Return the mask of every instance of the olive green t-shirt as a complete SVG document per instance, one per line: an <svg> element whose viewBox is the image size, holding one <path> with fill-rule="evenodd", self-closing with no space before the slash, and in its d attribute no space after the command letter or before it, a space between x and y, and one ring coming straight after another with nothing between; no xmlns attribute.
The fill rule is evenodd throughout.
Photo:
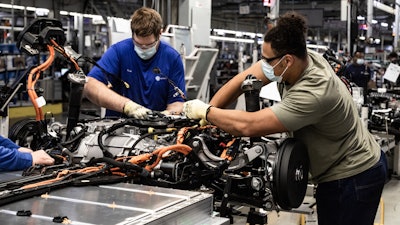
<svg viewBox="0 0 400 225"><path fill-rule="evenodd" d="M309 64L299 80L291 86L285 85L282 101L272 106L272 110L283 125L292 133L294 137L304 142L307 146L310 160L310 171L313 181L317 183L325 182L344 178L352 176L364 171L378 162L380 155L380 147L373 136L363 124L357 110L356 106L350 93L346 86L334 72L327 61L323 57L317 53L309 50L308 55Z"/></svg>

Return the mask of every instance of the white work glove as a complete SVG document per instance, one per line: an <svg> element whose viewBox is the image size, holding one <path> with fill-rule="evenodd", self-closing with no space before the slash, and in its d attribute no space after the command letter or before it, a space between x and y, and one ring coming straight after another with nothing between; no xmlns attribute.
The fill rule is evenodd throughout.
<svg viewBox="0 0 400 225"><path fill-rule="evenodd" d="M166 110L159 112L165 116L172 115L172 113L170 111Z"/></svg>
<svg viewBox="0 0 400 225"><path fill-rule="evenodd" d="M183 106L183 111L186 116L191 119L200 119L206 121L207 114L211 105L205 103L200 100L196 99L195 100L191 100L184 103Z"/></svg>
<svg viewBox="0 0 400 225"><path fill-rule="evenodd" d="M126 102L123 108L123 113L130 117L132 117L138 119L146 119L148 115L146 114L152 111L151 110L147 108L132 101L127 101L129 102Z"/></svg>

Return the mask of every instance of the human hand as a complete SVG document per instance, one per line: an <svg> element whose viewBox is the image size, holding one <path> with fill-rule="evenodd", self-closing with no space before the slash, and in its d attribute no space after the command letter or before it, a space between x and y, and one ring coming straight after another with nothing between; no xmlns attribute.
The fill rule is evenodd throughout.
<svg viewBox="0 0 400 225"><path fill-rule="evenodd" d="M191 119L199 119L207 121L206 120L207 114L211 105L205 103L200 100L196 99L195 100L191 100L184 103L183 107L183 111L186 116Z"/></svg>
<svg viewBox="0 0 400 225"><path fill-rule="evenodd" d="M32 165L40 164L41 165L53 165L55 160L43 150L37 150L39 151L34 151L31 153L32 157Z"/></svg>
<svg viewBox="0 0 400 225"><path fill-rule="evenodd" d="M126 102L123 109L123 114L124 112L127 116L132 117L138 119L146 119L147 117L147 113L150 112L151 112L151 110L132 101L127 101L129 102Z"/></svg>

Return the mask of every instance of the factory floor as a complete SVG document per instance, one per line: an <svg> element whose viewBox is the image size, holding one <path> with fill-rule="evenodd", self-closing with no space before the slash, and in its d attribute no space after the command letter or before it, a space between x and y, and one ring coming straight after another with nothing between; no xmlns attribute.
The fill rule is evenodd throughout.
<svg viewBox="0 0 400 225"><path fill-rule="evenodd" d="M398 176L392 176L389 182L385 185L380 206L378 210L374 225L400 225L400 180ZM268 220L266 224L271 225L297 225L301 224L312 225L317 225L317 216L315 210L312 210L314 214L288 212L282 211L278 213L276 211L266 212ZM34 111L28 107L25 112L21 106L14 109L10 108L10 116L9 123L11 127L15 122L25 118L34 118ZM50 105L49 109L53 114L56 120L60 122L65 122L67 117L66 105L60 103L58 104ZM235 208L243 214L233 217L233 224L239 225L250 224L246 223L247 217L241 215L247 214L250 210L246 207L239 207ZM98 114L100 111L90 103L86 102L82 105L81 109ZM308 196L305 201L312 204L314 200L312 197ZM302 207L308 207L306 205Z"/></svg>
<svg viewBox="0 0 400 225"><path fill-rule="evenodd" d="M400 225L400 179L393 177L385 186L383 191L381 204L378 210L375 220L375 225ZM290 212L279 212L273 211L267 213L268 222L265 224L272 225L317 225L317 217L316 213L310 215ZM246 222L246 217L238 216L234 216L234 224L239 225L250 224ZM240 209L244 213L248 213L248 208L244 207Z"/></svg>

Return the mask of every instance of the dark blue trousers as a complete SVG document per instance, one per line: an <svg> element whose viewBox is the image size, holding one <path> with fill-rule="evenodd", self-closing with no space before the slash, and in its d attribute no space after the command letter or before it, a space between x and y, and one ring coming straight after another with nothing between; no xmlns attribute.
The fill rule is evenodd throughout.
<svg viewBox="0 0 400 225"><path fill-rule="evenodd" d="M373 225L379 204L382 192L387 176L387 162L385 154L381 152L380 161L368 170L354 176L348 178L317 184L316 197L318 220L318 225Z"/></svg>

